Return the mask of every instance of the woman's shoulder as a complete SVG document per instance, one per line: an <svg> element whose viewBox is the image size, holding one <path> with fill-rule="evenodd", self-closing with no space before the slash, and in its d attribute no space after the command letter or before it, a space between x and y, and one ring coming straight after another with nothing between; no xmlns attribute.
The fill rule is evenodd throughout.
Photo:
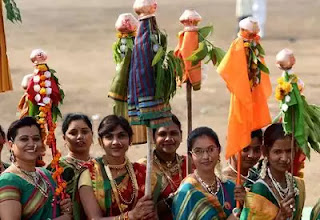
<svg viewBox="0 0 320 220"><path fill-rule="evenodd" d="M11 186L13 186L19 188L23 186L24 181L21 177L14 173L10 172L5 172L0 175L0 187Z"/></svg>

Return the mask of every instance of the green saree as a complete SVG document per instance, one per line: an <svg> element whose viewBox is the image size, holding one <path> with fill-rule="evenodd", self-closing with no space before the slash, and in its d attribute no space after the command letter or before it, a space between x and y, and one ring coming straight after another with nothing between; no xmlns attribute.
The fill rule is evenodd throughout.
<svg viewBox="0 0 320 220"><path fill-rule="evenodd" d="M52 203L54 196L54 190L55 184L50 173L46 170L42 168L36 170L41 176L48 184L47 192L49 197L44 196L36 187L24 179L18 174L6 172L0 176L0 203L9 200L15 200L21 202L22 208L21 219L38 220L50 219L54 218L60 214L59 208L56 203ZM44 183L41 180L42 188Z"/></svg>

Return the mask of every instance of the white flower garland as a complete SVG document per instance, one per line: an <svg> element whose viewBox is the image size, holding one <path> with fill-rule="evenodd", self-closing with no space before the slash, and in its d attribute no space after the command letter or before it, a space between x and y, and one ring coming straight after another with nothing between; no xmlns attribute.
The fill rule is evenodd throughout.
<svg viewBox="0 0 320 220"><path fill-rule="evenodd" d="M37 105L42 106L44 106L50 103L51 101L50 95L52 94L51 81L51 72L49 71L45 71L43 75L46 77L46 80L42 81L44 82L44 87L41 87L39 83L41 80L40 76L38 75L33 76L33 80L34 84L33 88L36 93L35 98L34 98L37 103ZM41 89L45 89L45 94L43 95L40 94ZM37 74L40 71L37 69L33 72Z"/></svg>

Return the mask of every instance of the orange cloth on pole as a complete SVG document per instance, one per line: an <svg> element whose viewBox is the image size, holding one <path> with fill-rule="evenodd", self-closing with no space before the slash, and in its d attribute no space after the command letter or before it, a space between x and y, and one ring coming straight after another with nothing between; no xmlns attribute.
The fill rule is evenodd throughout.
<svg viewBox="0 0 320 220"><path fill-rule="evenodd" d="M261 71L261 83L251 89L250 88L247 65L247 60L244 47L244 42L242 38L236 38L233 42L219 66L217 70L225 81L231 94L229 114L228 125L227 145L226 150L226 158L229 158L249 145L251 141L251 131L262 128L271 123L271 119L267 102L268 97L271 95L272 90L269 75Z"/></svg>
<svg viewBox="0 0 320 220"><path fill-rule="evenodd" d="M6 51L6 44L4 28L3 14L2 3L0 5L0 93L8 91L13 89L12 86L11 76L9 71L8 62Z"/></svg>
<svg viewBox="0 0 320 220"><path fill-rule="evenodd" d="M184 62L184 69L183 82L189 81L192 85L193 86L193 90L199 90L201 87L201 65L200 61L197 65L192 66L192 62L185 59L192 55L193 51L197 50L199 45L198 32L196 31L183 31L179 33L179 41L177 46L175 50L175 55L176 57L180 57Z"/></svg>

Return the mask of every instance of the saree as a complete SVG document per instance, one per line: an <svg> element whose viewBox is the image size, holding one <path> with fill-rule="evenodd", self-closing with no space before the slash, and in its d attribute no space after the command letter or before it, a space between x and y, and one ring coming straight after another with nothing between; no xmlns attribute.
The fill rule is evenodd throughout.
<svg viewBox="0 0 320 220"><path fill-rule="evenodd" d="M50 172L42 168L36 169L48 184L49 182L48 191L48 196L47 198L33 185L21 177L18 174L6 172L0 176L0 203L9 200L15 200L21 202L22 208L21 219L38 220L49 219L54 218L60 215L60 211L58 205L57 208L53 202L54 196L54 190L55 184L52 178Z"/></svg>
<svg viewBox="0 0 320 220"><path fill-rule="evenodd" d="M234 192L235 185L230 181L222 183L220 188L216 195L213 195L204 190L199 182L193 177L190 175L186 177L175 194L172 206L173 215L175 220L195 220L193 219L202 220L221 220L226 219L232 213L232 209L235 208L236 203L234 199Z"/></svg>
<svg viewBox="0 0 320 220"><path fill-rule="evenodd" d="M89 168L82 172L79 179L78 188L82 186L91 186L94 192L95 197L104 217L118 216L122 213L118 205L112 189L111 183L107 175L105 166L103 162L102 158L92 159L92 164ZM144 196L145 186L145 181L146 171L145 166L137 163L133 163L133 169L136 177L138 188L136 193L137 197L132 202L128 204L124 202L120 199L122 212L126 212L132 210L135 206L137 201ZM123 199L130 202L131 197L135 190L129 175L130 174L126 173L125 174L116 178L115 180L117 184L118 193L120 192ZM160 189L160 178L154 175L153 174L151 182L153 191L153 197L156 201L159 195ZM89 185L87 177L89 179Z"/></svg>
<svg viewBox="0 0 320 220"><path fill-rule="evenodd" d="M86 217L82 206L77 188L78 181L80 174L87 166L90 162L91 161L89 161L85 163L80 163L76 161L69 157L64 157L60 158L59 164L64 170L62 174L62 178L67 182L66 192L70 197L73 204L73 219L75 220L79 220L86 219ZM46 168L50 171L54 172L55 170L56 169L52 169L50 165Z"/></svg>
<svg viewBox="0 0 320 220"><path fill-rule="evenodd" d="M317 203L313 208L311 213L310 220L320 220L320 198Z"/></svg>
<svg viewBox="0 0 320 220"><path fill-rule="evenodd" d="M269 187L265 181L260 178L252 187L251 192L248 192L245 199L245 204L243 209L241 213L240 220L271 220L275 219L279 210L279 205L277 200L273 192ZM304 182L301 178L294 177L294 182L299 190L299 194L295 196L295 210L293 214L293 220L300 220L302 216L302 211L304 206L305 196L305 187Z"/></svg>

